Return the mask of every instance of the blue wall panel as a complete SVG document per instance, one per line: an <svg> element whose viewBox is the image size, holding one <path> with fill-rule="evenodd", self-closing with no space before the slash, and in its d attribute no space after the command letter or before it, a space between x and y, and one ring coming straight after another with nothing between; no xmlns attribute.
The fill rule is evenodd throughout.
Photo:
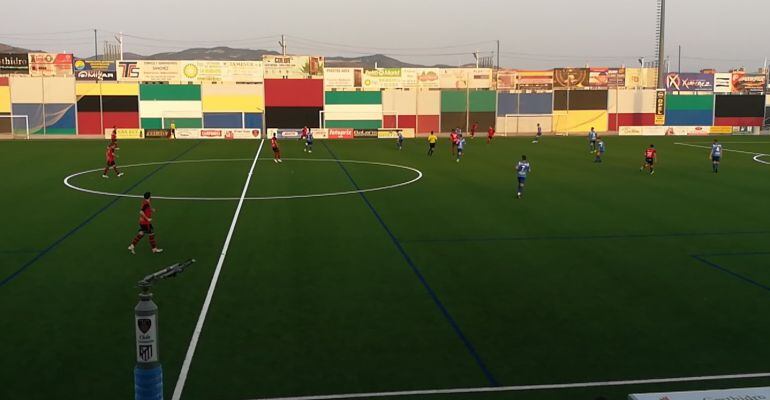
<svg viewBox="0 0 770 400"><path fill-rule="evenodd" d="M243 128L243 117L242 113L203 113L203 128L225 128L238 129Z"/></svg>
<svg viewBox="0 0 770 400"><path fill-rule="evenodd" d="M245 128L252 129L263 129L263 113L245 113Z"/></svg>
<svg viewBox="0 0 770 400"><path fill-rule="evenodd" d="M498 110L497 115L500 116L521 114L522 115L536 114L540 115L547 114L552 114L553 104L553 93L527 93L519 94L501 92L498 97Z"/></svg>
<svg viewBox="0 0 770 400"><path fill-rule="evenodd" d="M668 110L666 113L666 125L681 126L711 126L713 123L713 110Z"/></svg>

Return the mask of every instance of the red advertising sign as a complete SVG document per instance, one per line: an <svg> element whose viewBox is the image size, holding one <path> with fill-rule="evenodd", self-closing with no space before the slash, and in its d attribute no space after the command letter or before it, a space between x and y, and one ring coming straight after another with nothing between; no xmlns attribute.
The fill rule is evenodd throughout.
<svg viewBox="0 0 770 400"><path fill-rule="evenodd" d="M52 77L73 76L73 54L32 53L29 54L29 55L29 69L30 75L38 77L42 76L47 77Z"/></svg>
<svg viewBox="0 0 770 400"><path fill-rule="evenodd" d="M354 139L354 130L345 128L329 128L328 133L328 139Z"/></svg>

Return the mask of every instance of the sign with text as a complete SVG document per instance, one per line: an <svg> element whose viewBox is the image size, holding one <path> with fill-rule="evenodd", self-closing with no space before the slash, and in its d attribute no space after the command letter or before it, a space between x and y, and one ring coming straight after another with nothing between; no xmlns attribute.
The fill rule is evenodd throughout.
<svg viewBox="0 0 770 400"><path fill-rule="evenodd" d="M21 74L25 75L29 74L29 57L27 53L5 53L0 55L0 74Z"/></svg>
<svg viewBox="0 0 770 400"><path fill-rule="evenodd" d="M656 90L655 111L655 117L654 124L658 126L665 124L666 97L666 92L663 90Z"/></svg>
<svg viewBox="0 0 770 400"><path fill-rule="evenodd" d="M666 90L670 92L681 91L706 92L714 92L714 80L715 76L713 74L691 73L669 73L666 77Z"/></svg>
<svg viewBox="0 0 770 400"><path fill-rule="evenodd" d="M35 53L29 53L29 70L30 76L41 77L64 77L73 76L73 54Z"/></svg>

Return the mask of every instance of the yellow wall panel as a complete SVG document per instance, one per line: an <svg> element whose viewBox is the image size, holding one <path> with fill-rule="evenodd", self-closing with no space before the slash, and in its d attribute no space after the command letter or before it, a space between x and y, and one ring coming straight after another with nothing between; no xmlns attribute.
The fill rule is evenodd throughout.
<svg viewBox="0 0 770 400"><path fill-rule="evenodd" d="M574 111L559 113L554 113L553 118L553 127L555 132L587 133L593 126L597 132L604 132L608 130L608 112L603 110L592 111Z"/></svg>
<svg viewBox="0 0 770 400"><path fill-rule="evenodd" d="M204 112L264 112L264 97L255 95L207 95L202 98L202 107Z"/></svg>
<svg viewBox="0 0 770 400"><path fill-rule="evenodd" d="M139 92L139 85L132 83L104 83L78 82L76 85L76 94L79 96L97 96L101 94L103 96L138 96Z"/></svg>
<svg viewBox="0 0 770 400"><path fill-rule="evenodd" d="M8 86L0 87L0 113L11 113L11 108L10 89Z"/></svg>

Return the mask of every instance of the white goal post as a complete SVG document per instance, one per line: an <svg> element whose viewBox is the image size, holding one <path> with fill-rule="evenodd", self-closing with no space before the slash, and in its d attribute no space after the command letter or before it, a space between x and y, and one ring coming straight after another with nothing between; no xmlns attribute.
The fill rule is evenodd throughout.
<svg viewBox="0 0 770 400"><path fill-rule="evenodd" d="M20 136L26 139L30 139L29 115L0 115L0 122L7 121L10 128L8 132L0 130L0 135L5 134L10 134L12 138L16 138ZM23 132L20 134L16 132Z"/></svg>

